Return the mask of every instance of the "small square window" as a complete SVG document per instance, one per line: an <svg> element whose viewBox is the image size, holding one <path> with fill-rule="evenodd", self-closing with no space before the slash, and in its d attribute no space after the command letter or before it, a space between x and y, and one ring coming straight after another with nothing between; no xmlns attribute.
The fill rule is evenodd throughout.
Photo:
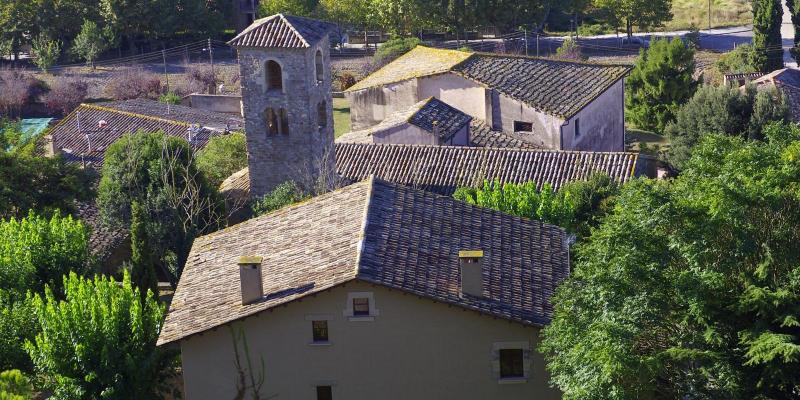
<svg viewBox="0 0 800 400"><path fill-rule="evenodd" d="M332 400L332 387L330 386L317 386L316 389L317 396L317 400Z"/></svg>
<svg viewBox="0 0 800 400"><path fill-rule="evenodd" d="M353 298L353 316L370 316L369 302L369 298Z"/></svg>
<svg viewBox="0 0 800 400"><path fill-rule="evenodd" d="M324 320L320 320L318 321L312 321L312 326L313 342L328 342L329 338L328 329L328 321Z"/></svg>
<svg viewBox="0 0 800 400"><path fill-rule="evenodd" d="M531 122L515 121L514 122L514 131L517 132L533 132L533 125Z"/></svg>
<svg viewBox="0 0 800 400"><path fill-rule="evenodd" d="M499 349L500 365L500 378L517 378L524 377L523 356L523 349Z"/></svg>

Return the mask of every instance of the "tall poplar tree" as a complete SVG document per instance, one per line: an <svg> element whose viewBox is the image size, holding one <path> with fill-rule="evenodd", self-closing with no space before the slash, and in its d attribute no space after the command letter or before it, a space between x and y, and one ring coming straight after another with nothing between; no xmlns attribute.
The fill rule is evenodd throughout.
<svg viewBox="0 0 800 400"><path fill-rule="evenodd" d="M754 0L752 5L753 11L753 29L754 33L753 42L753 63L759 71L766 73L783 68L783 53L780 30L782 22L783 10L780 0Z"/></svg>

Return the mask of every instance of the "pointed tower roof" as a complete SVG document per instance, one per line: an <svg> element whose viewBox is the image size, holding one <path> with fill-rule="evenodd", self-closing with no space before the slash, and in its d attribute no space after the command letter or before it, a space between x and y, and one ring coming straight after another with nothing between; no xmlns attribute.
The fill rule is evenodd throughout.
<svg viewBox="0 0 800 400"><path fill-rule="evenodd" d="M227 44L237 47L297 48L309 48L318 42L333 29L336 25L323 21L281 14L276 14L256 21L230 41Z"/></svg>

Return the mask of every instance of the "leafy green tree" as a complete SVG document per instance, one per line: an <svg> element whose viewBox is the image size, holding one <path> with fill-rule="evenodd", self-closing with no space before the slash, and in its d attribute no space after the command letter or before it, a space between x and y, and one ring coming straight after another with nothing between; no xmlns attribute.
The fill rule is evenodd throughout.
<svg viewBox="0 0 800 400"><path fill-rule="evenodd" d="M642 49L633 69L626 83L626 109L629 120L639 128L658 132L662 132L667 124L674 119L679 107L691 98L694 93L697 84L693 77L695 69L694 51L687 47L679 37L672 40L662 39L653 40L649 49Z"/></svg>
<svg viewBox="0 0 800 400"><path fill-rule="evenodd" d="M379 67L387 64L411 50L422 42L416 38L401 38L397 37L389 40L381 45L375 53L373 57L373 67Z"/></svg>
<svg viewBox="0 0 800 400"><path fill-rule="evenodd" d="M575 211L575 204L571 196L554 192L550 184L545 184L540 191L535 182L530 182L518 184L485 181L482 187L478 188L463 187L456 190L453 198L473 205L494 209L509 214L541 220L545 222L567 228L573 226Z"/></svg>
<svg viewBox="0 0 800 400"><path fill-rule="evenodd" d="M32 373L32 363L29 356L24 348L24 339L32 340L37 332L37 322L30 303L23 295L4 289L0 289L0 370L13 369L19 369Z"/></svg>
<svg viewBox="0 0 800 400"><path fill-rule="evenodd" d="M753 64L757 70L766 73L783 68L783 51L780 31L782 22L783 8L780 0L754 0L752 5L753 11Z"/></svg>
<svg viewBox="0 0 800 400"><path fill-rule="evenodd" d="M58 293L60 289L61 277L71 271L81 274L90 273L92 266L89 250L89 230L83 223L68 216L63 218L57 214L48 219L37 215L32 210L27 217L20 220L13 219L0 221L0 288L21 294L29 290L40 291L47 283Z"/></svg>
<svg viewBox="0 0 800 400"><path fill-rule="evenodd" d="M205 176L209 180L209 184L214 187L218 187L227 177L240 170L247 167L247 156L246 139L244 134L239 132L235 132L228 135L216 136L211 138L209 142L203 149L198 152L197 161L197 165L199 169Z"/></svg>
<svg viewBox="0 0 800 400"><path fill-rule="evenodd" d="M593 0L594 6L605 11L610 17L608 22L617 27L625 26L625 31L630 39L633 34L633 27L636 26L641 29L645 29L662 26L664 22L669 21L672 17L671 8L672 0Z"/></svg>
<svg viewBox="0 0 800 400"><path fill-rule="evenodd" d="M59 58L61 50L61 42L54 40L43 34L41 34L32 40L32 52L34 56L34 63L46 73L55 63Z"/></svg>
<svg viewBox="0 0 800 400"><path fill-rule="evenodd" d="M567 38L559 48L557 48L555 58L568 61L584 61L588 58L583 55L581 50L579 46L576 41L571 38Z"/></svg>
<svg viewBox="0 0 800 400"><path fill-rule="evenodd" d="M267 0L259 3L259 8L258 13L261 18L281 13L298 16L312 17L316 15L320 1L318 0Z"/></svg>
<svg viewBox="0 0 800 400"><path fill-rule="evenodd" d="M139 133L125 135L109 146L106 152L98 193L98 203L104 223L111 226L128 228L131 224L132 206L135 201L142 207L149 247L159 268L170 276L172 285L176 284L181 272L193 240L197 235L214 230L225 223L224 206L215 188L210 186L197 167L194 154L185 139L160 133Z"/></svg>
<svg viewBox="0 0 800 400"><path fill-rule="evenodd" d="M669 162L677 169L683 169L692 154L693 149L703 136L710 134L721 134L756 139L763 138L761 131L769 122L787 120L788 109L785 99L774 89L762 90L757 93L754 88L749 87L743 93L737 88L724 86L720 87L707 85L701 87L689 101L679 109L675 122L671 122L665 130L671 144L668 155Z"/></svg>
<svg viewBox="0 0 800 400"><path fill-rule="evenodd" d="M73 42L71 52L90 64L93 71L95 67L94 62L100 54L107 50L109 46L108 39L108 33L104 32L94 21L85 20L83 24L80 32Z"/></svg>
<svg viewBox="0 0 800 400"><path fill-rule="evenodd" d="M732 51L722 54L716 63L717 68L724 74L733 73L742 73L753 72L757 70L753 63L753 47L749 44L743 44L738 46Z"/></svg>
<svg viewBox="0 0 800 400"><path fill-rule="evenodd" d="M75 165L66 163L61 157L48 158L24 154L26 148L19 148L14 155L0 151L0 218L25 217L31 209L38 213L48 214L58 209L69 212L74 209L76 200L87 200L91 194L89 177Z"/></svg>
<svg viewBox="0 0 800 400"><path fill-rule="evenodd" d="M292 204L306 199L311 196L306 194L292 181L288 181L279 185L271 191L253 202L252 209L254 216L266 214Z"/></svg>
<svg viewBox="0 0 800 400"><path fill-rule="evenodd" d="M18 55L21 47L29 41L30 34L35 31L36 25L36 14L37 10L34 3L29 0L7 0L0 3L0 26L2 26L2 30L0 30L0 37L6 42L14 55Z"/></svg>
<svg viewBox="0 0 800 400"><path fill-rule="evenodd" d="M15 369L0 372L0 400L26 400L31 399L33 395L30 383L21 371Z"/></svg>
<svg viewBox="0 0 800 400"><path fill-rule="evenodd" d="M130 228L131 246L131 260L130 264L131 280L134 286L140 289L143 296L148 291L158 294L158 279L156 275L155 262L153 255L150 248L150 242L148 235L146 211L138 202L134 201L131 206L131 224Z"/></svg>
<svg viewBox="0 0 800 400"><path fill-rule="evenodd" d="M800 190L800 129L796 126L771 125L766 131L767 142L747 141L739 137L709 135L702 139L682 175L671 181L634 180L623 187L612 212L585 242L579 243L571 276L560 286L552 300L555 308L553 322L544 330L542 347L552 379L567 399L706 398L763 399L793 398L800 388L800 251L795 244L800 240Z"/></svg>
<svg viewBox="0 0 800 400"><path fill-rule="evenodd" d="M151 291L143 296L131 282L130 274L125 270L121 283L99 275L93 279L81 278L73 272L63 278L66 300L59 300L50 288L46 287L44 296L35 293L32 300L42 331L36 335L35 340L26 342L26 347L38 371L51 378L45 381L47 388L53 390L56 398L83 399L147 399L158 398L173 359L172 355L157 347L156 343L165 313L165 308Z"/></svg>

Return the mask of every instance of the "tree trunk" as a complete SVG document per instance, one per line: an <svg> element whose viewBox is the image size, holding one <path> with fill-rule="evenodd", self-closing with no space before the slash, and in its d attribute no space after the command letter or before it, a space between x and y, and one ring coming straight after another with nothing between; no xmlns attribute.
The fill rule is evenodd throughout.
<svg viewBox="0 0 800 400"><path fill-rule="evenodd" d="M626 19L626 28L627 36L629 40L632 39L633 35L632 28L632 24L630 18Z"/></svg>

